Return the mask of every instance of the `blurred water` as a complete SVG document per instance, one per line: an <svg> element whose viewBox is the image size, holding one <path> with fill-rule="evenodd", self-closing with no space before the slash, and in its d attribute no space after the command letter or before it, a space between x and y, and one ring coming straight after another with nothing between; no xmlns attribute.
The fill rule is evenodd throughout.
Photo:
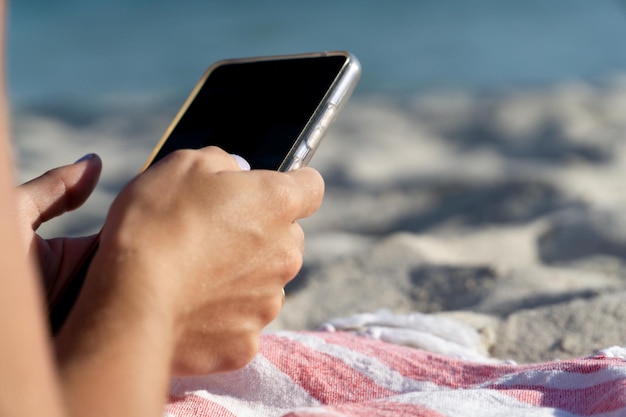
<svg viewBox="0 0 626 417"><path fill-rule="evenodd" d="M619 0L472 0L411 0L377 1L369 0L269 1L145 0L65 0L53 2L46 0L16 1L10 3L9 59L9 87L13 104L72 101L91 103L106 99L133 96L185 96L207 66L219 59L241 56L290 53L346 48L359 57L364 67L364 75L357 94L404 94L439 88L493 88L551 83L565 79L598 80L626 70L626 50L622 47L626 34L626 12Z"/></svg>

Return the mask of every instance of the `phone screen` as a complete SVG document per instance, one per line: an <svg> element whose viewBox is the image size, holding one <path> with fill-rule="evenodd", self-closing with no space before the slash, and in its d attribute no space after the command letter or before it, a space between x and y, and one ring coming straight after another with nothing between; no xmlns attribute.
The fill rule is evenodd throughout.
<svg viewBox="0 0 626 417"><path fill-rule="evenodd" d="M228 63L216 67L209 75L159 151L152 162L154 164L168 154L180 148L196 149L211 145L217 146L230 153L240 155L248 161L253 169L266 169L277 170L316 109L346 61L346 56L325 56L250 62Z"/></svg>

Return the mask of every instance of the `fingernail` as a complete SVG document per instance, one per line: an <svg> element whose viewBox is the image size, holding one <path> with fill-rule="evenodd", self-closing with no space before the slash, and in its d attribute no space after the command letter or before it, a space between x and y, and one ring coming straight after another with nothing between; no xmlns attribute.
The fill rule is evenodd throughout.
<svg viewBox="0 0 626 417"><path fill-rule="evenodd" d="M94 155L94 153L88 153L73 163L75 164L91 159Z"/></svg>
<svg viewBox="0 0 626 417"><path fill-rule="evenodd" d="M237 162L241 170L250 170L250 168L251 168L249 164L244 158L240 156L235 154L231 154L231 155Z"/></svg>

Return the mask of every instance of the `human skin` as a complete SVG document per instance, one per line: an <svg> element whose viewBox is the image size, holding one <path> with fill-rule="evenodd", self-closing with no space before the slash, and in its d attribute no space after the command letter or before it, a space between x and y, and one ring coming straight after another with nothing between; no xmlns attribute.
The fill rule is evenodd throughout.
<svg viewBox="0 0 626 417"><path fill-rule="evenodd" d="M317 171L307 168L287 173L264 171L241 171L233 158L217 148L175 152L129 183L112 204L102 231L100 245L74 309L54 342L48 336L42 280L49 284L64 278L93 238L46 241L35 235L39 224L81 204L95 186L100 169L97 156L51 172L15 191L4 93L0 98L0 194L0 254L3 274L0 283L0 330L3 335L0 353L0 415L39 416L161 415L170 375L215 373L242 367L254 357L261 329L278 314L282 304L282 288L297 272L302 264L303 233L296 221L318 210L323 196L323 181ZM37 271L44 270L45 280Z"/></svg>
<svg viewBox="0 0 626 417"><path fill-rule="evenodd" d="M90 195L94 189L100 176L102 165L100 158L94 154L84 157L72 164L50 170L39 177L29 181L17 188L17 206L20 231L25 249L31 257L35 260L44 282L47 294L53 286L57 287L67 280L76 266L86 254L88 250L95 240L96 236L90 236L74 238L62 238L44 239L35 233L40 225L53 218L75 209L82 205Z"/></svg>
<svg viewBox="0 0 626 417"><path fill-rule="evenodd" d="M0 104L2 106L0 120L0 192L0 251L0 265L2 265L2 277L0 281L0 331L3 336L0 348L0 416L63 416L60 385L53 359L51 344L45 329L43 304L37 274L33 265L20 244L20 236L18 227L10 149L6 140L7 135L6 108L4 104ZM37 392L35 400L33 394Z"/></svg>
<svg viewBox="0 0 626 417"><path fill-rule="evenodd" d="M137 406L136 413L159 412L170 375L203 374L232 370L246 365L256 355L259 333L278 313L282 304L282 288L301 268L304 233L295 220L311 215L321 204L323 183L318 173L311 169L282 173L266 171L240 171L233 158L215 147L196 151L179 151L164 159L129 184L113 203L102 232L100 245L77 303L56 340L63 385L74 399L75 410L111 406L107 391L116 398L117 412L128 412ZM154 410L144 410L145 404L156 404ZM145 398L139 402L138 389Z"/></svg>
<svg viewBox="0 0 626 417"><path fill-rule="evenodd" d="M324 185L316 171L305 169L286 174L264 171L242 172L230 156L215 147L200 151L179 152L165 159L126 187L114 203L102 233L100 246L77 304L57 340L59 369L66 395L71 394L72 415L87 409L105 409L111 406L107 393L115 395L118 412L128 413L136 404L138 413L146 413L146 405L151 404L160 409L169 376L212 373L239 368L249 362L256 352L259 333L279 312L282 301L282 288L299 270L302 260L303 232L294 219L309 215L319 207ZM101 168L99 157L93 157L52 170L18 188L16 196L20 229L24 252L29 251L49 273L48 282L64 279L94 238L44 240L36 234L37 227L46 220L79 206L93 189ZM135 387L145 387L144 399L137 395ZM172 188L169 193L154 192L156 187Z"/></svg>

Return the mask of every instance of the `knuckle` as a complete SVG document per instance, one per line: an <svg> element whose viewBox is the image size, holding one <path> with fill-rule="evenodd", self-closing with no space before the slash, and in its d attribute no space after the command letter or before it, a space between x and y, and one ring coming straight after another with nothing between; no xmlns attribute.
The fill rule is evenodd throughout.
<svg viewBox="0 0 626 417"><path fill-rule="evenodd" d="M195 154L192 150L186 149L178 149L165 156L161 162L164 164L185 165L189 164L193 159Z"/></svg>
<svg viewBox="0 0 626 417"><path fill-rule="evenodd" d="M279 275L282 281L283 282L287 282L294 278L298 273L302 267L303 263L303 260L301 248L298 248L294 245L293 245L286 249L281 259L280 266L280 271Z"/></svg>
<svg viewBox="0 0 626 417"><path fill-rule="evenodd" d="M267 200L273 213L280 217L292 217L292 213L297 212L299 208L299 204L295 197L293 180L289 177L281 173L269 172L260 173L259 186Z"/></svg>
<svg viewBox="0 0 626 417"><path fill-rule="evenodd" d="M238 339L237 340L236 346L233 346L229 353L224 356L221 362L221 370L226 371L233 371L244 367L249 364L253 360L257 353L259 348L258 333L250 333Z"/></svg>
<svg viewBox="0 0 626 417"><path fill-rule="evenodd" d="M272 295L265 304L264 308L259 310L258 317L262 325L264 326L270 323L277 317L281 310L283 302L282 299L282 295L280 291L276 291L278 292L272 293Z"/></svg>
<svg viewBox="0 0 626 417"><path fill-rule="evenodd" d="M165 157L165 158L172 159L180 159L184 160L193 156L194 152L190 149L177 149L170 154Z"/></svg>
<svg viewBox="0 0 626 417"><path fill-rule="evenodd" d="M220 167L229 170L239 170L239 166L236 160L228 153L222 149L216 146L208 146L201 149L201 154L208 159L215 162Z"/></svg>
<svg viewBox="0 0 626 417"><path fill-rule="evenodd" d="M300 205L296 198L291 187L283 184L282 186L278 186L275 193L276 201L280 210L279 212L291 220L295 219L295 214L300 210Z"/></svg>
<svg viewBox="0 0 626 417"><path fill-rule="evenodd" d="M199 149L179 149L166 156L163 160L168 160L172 163L182 163L191 168L200 168L211 167L215 170L220 170L224 169L229 170L238 170L239 167L235 159L230 155L220 148L215 146L210 146Z"/></svg>
<svg viewBox="0 0 626 417"><path fill-rule="evenodd" d="M71 180L67 172L63 168L65 167L59 167L50 170L44 173L40 178L45 178L48 185L49 190L56 194L62 193L66 191L69 187Z"/></svg>

